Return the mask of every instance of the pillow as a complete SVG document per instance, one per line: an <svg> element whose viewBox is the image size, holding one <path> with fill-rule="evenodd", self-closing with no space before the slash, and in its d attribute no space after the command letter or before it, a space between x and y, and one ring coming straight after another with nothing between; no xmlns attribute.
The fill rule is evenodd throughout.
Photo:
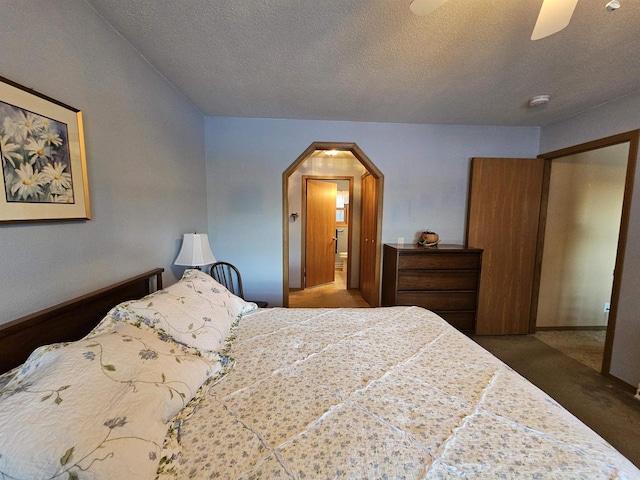
<svg viewBox="0 0 640 480"><path fill-rule="evenodd" d="M170 286L138 300L122 303L111 310L104 321L108 322L110 317L117 321L124 321L139 327L145 325L181 343L198 349L217 352L221 349L230 330L231 324L241 315L257 308L256 304L247 302L233 294L207 274L198 270L190 269L185 272L181 280Z"/></svg>
<svg viewBox="0 0 640 480"><path fill-rule="evenodd" d="M0 392L0 478L86 478L99 479L154 478L169 420L188 403L202 384L221 369L221 361L208 361L191 348L160 340L154 332L120 322L110 331L72 343L51 345L37 349L8 384Z"/></svg>

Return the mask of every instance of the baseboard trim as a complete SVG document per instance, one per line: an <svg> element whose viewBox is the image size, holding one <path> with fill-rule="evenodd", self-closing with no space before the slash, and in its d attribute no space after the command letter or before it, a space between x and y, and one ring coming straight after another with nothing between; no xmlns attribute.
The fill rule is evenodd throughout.
<svg viewBox="0 0 640 480"><path fill-rule="evenodd" d="M536 327L536 332L539 331L606 331L607 326L562 326L558 327Z"/></svg>

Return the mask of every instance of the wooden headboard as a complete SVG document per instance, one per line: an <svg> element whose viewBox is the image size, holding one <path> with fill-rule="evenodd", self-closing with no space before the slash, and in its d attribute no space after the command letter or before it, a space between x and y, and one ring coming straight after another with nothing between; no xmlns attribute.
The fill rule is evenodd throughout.
<svg viewBox="0 0 640 480"><path fill-rule="evenodd" d="M32 351L39 346L60 342L78 340L90 332L112 307L124 301L142 297L152 292L153 283L158 290L162 288L162 276L163 268L156 269L60 304L4 324L0 325L0 373L7 371L23 363Z"/></svg>

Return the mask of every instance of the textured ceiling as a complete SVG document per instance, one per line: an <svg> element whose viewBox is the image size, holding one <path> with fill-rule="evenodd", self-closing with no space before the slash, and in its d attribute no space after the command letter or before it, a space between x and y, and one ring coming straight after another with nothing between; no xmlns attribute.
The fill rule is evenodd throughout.
<svg viewBox="0 0 640 480"><path fill-rule="evenodd" d="M408 0L86 0L205 115L218 116L418 123L545 126L606 102L640 90L640 0L621 0L622 6L617 12L607 12L604 0L580 0L569 26L559 33L535 42L529 39L543 0L451 0L426 18L411 14ZM550 104L532 109L527 107L529 98L539 94L552 94Z"/></svg>

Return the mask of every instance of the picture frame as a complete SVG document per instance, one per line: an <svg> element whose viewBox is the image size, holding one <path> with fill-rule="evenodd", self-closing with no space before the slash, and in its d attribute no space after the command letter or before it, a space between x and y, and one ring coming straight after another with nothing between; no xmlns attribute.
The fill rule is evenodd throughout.
<svg viewBox="0 0 640 480"><path fill-rule="evenodd" d="M81 111L0 76L0 151L2 179L2 190L0 194L0 223L82 220L89 220L91 216L82 115Z"/></svg>

